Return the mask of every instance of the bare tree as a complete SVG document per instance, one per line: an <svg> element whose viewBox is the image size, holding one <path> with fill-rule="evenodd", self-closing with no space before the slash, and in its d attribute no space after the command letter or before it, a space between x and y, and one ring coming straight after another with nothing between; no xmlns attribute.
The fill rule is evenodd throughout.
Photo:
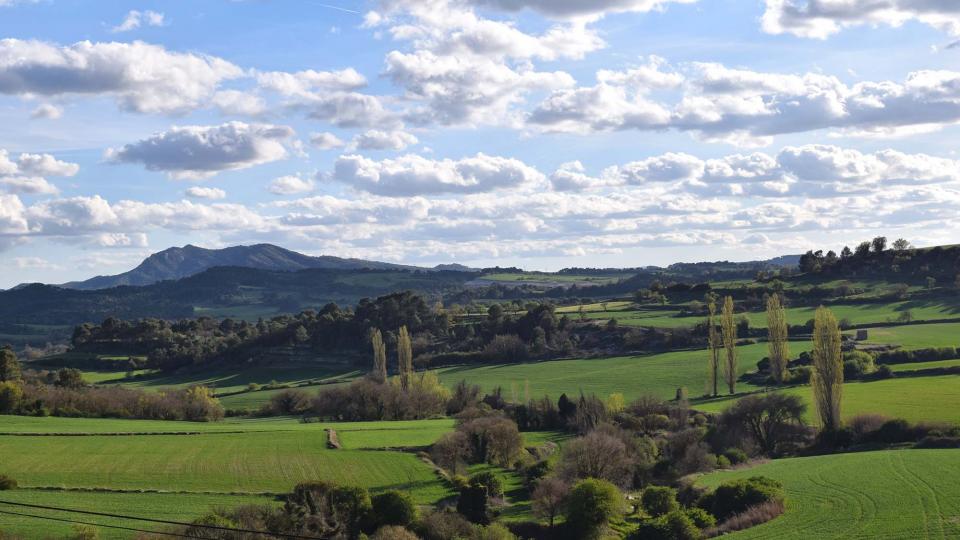
<svg viewBox="0 0 960 540"><path fill-rule="evenodd" d="M561 513L568 497L570 492L570 485L562 479L555 477L548 477L540 480L537 484L532 494L532 505L535 515L547 519L551 528L554 526L555 517Z"/></svg>

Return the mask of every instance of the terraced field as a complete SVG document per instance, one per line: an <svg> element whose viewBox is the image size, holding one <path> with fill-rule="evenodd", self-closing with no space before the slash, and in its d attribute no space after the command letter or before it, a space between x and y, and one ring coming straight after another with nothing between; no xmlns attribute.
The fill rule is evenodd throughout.
<svg viewBox="0 0 960 540"><path fill-rule="evenodd" d="M762 475L781 481L787 492L787 510L784 515L768 523L730 535L730 539L809 539L818 538L881 539L944 539L960 537L960 467L955 466L960 458L960 450L892 450L776 460L752 468L709 474L698 481L705 486L715 486L726 480Z"/></svg>

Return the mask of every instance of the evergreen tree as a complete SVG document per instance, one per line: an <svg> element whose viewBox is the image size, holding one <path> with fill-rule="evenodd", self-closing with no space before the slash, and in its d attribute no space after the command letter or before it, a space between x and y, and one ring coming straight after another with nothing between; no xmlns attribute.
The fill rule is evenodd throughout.
<svg viewBox="0 0 960 540"><path fill-rule="evenodd" d="M404 391L407 391L410 387L413 369L412 361L413 357L411 339L406 325L400 327L398 334L397 344L398 364L401 386Z"/></svg>
<svg viewBox="0 0 960 540"><path fill-rule="evenodd" d="M773 294L768 298L767 305L768 346L771 375L777 384L783 384L787 371L787 364L789 360L788 330L785 312L778 294Z"/></svg>
<svg viewBox="0 0 960 540"><path fill-rule="evenodd" d="M737 373L737 355L736 351L737 329L736 323L734 319L734 303L731 295L724 298L721 321L722 338L725 351L724 376L730 394L734 394L736 385Z"/></svg>
<svg viewBox="0 0 960 540"><path fill-rule="evenodd" d="M831 431L840 427L841 422L840 417L843 377L843 363L841 351L841 336L839 326L835 317L831 310L822 306L816 310L813 338L813 373L811 381L814 397L814 402L824 430Z"/></svg>
<svg viewBox="0 0 960 540"><path fill-rule="evenodd" d="M374 379L381 383L386 381L387 377L387 360L385 344L380 329L374 328L371 334L371 342L373 350L373 366L372 375Z"/></svg>

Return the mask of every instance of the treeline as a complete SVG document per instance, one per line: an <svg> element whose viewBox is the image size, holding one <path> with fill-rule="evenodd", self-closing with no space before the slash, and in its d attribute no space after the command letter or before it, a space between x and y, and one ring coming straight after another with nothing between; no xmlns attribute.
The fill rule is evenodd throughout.
<svg viewBox="0 0 960 540"><path fill-rule="evenodd" d="M799 266L800 272L830 276L856 278L877 278L892 281L903 281L922 282L931 286L944 285L955 286L960 269L960 248L954 246L914 249L906 239L899 239L889 244L886 237L879 236L869 241L862 242L852 249L846 245L839 253L832 250L826 252L822 250L810 251L801 256Z"/></svg>
<svg viewBox="0 0 960 540"><path fill-rule="evenodd" d="M120 418L197 421L215 421L224 418L224 410L209 388L196 386L178 390L151 392L114 386L92 386L85 383L80 371L68 367L55 371L23 370L11 349L0 349L0 414L13 414L33 416L51 416L102 418Z"/></svg>

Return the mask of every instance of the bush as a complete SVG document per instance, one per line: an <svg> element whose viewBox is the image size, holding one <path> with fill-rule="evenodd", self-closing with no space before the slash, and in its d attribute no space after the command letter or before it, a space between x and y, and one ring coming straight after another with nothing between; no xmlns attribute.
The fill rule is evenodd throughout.
<svg viewBox="0 0 960 540"><path fill-rule="evenodd" d="M688 514L679 510L675 510L658 518L645 520L635 532L628 537L629 539L644 540L697 540L701 538L700 530Z"/></svg>
<svg viewBox="0 0 960 540"><path fill-rule="evenodd" d="M415 534L403 527L399 526L383 526L377 530L375 534L371 538L371 540L419 540Z"/></svg>
<svg viewBox="0 0 960 540"><path fill-rule="evenodd" d="M735 515L725 521L718 526L704 531L704 535L708 537L713 537L722 535L727 533L746 529L769 521L784 513L785 506L783 501L770 501L749 508L745 511Z"/></svg>
<svg viewBox="0 0 960 540"><path fill-rule="evenodd" d="M424 540L448 540L458 538L469 538L473 535L474 529L474 525L461 515L455 512L431 511L424 516L417 524L415 530Z"/></svg>
<svg viewBox="0 0 960 540"><path fill-rule="evenodd" d="M0 475L0 491L16 489L18 485L17 481L13 478L9 476L5 475Z"/></svg>
<svg viewBox="0 0 960 540"><path fill-rule="evenodd" d="M618 488L610 482L593 478L579 481L571 491L566 510L566 517L568 525L577 538L595 538L606 528L613 519L617 519L624 513L625 503L622 495Z"/></svg>
<svg viewBox="0 0 960 540"><path fill-rule="evenodd" d="M882 415L869 413L857 415L847 421L847 426L853 433L857 441L862 441L870 434L880 429L890 419Z"/></svg>
<svg viewBox="0 0 960 540"><path fill-rule="evenodd" d="M268 407L270 412L277 415L300 415L308 411L311 407L311 398L307 393L301 390L285 390L271 397Z"/></svg>
<svg viewBox="0 0 960 540"><path fill-rule="evenodd" d="M732 447L725 450L722 455L727 458L732 465L736 465L747 462L749 460L749 456L743 450L739 448Z"/></svg>
<svg viewBox="0 0 960 540"><path fill-rule="evenodd" d="M410 496L408 494L394 490L382 493L377 495L372 498L372 512L377 526L392 525L396 525L404 527L413 522L417 517L417 508Z"/></svg>
<svg viewBox="0 0 960 540"><path fill-rule="evenodd" d="M881 365L878 369L876 374L878 378L882 379L886 379L893 378L895 375L893 369L888 365Z"/></svg>
<svg viewBox="0 0 960 540"><path fill-rule="evenodd" d="M22 387L15 382L0 382L0 414L8 414L15 413L19 408L23 395Z"/></svg>
<svg viewBox="0 0 960 540"><path fill-rule="evenodd" d="M882 424L872 435L870 439L877 442L890 444L915 441L919 438L917 430L913 429L907 421L902 419L893 419Z"/></svg>
<svg viewBox="0 0 960 540"><path fill-rule="evenodd" d="M694 507L683 510L698 528L703 529L715 526L716 524L716 520L714 516L700 508Z"/></svg>
<svg viewBox="0 0 960 540"><path fill-rule="evenodd" d="M851 351L844 354L844 379L857 379L869 374L873 373L876 369L874 358L871 354L861 351Z"/></svg>
<svg viewBox="0 0 960 540"><path fill-rule="evenodd" d="M650 486L643 491L641 498L641 506L650 517L659 517L678 509L679 505L676 498L676 492L673 488L662 486Z"/></svg>
<svg viewBox="0 0 960 540"><path fill-rule="evenodd" d="M727 469L731 467L731 463L729 459L725 456L721 454L716 456L716 468L721 469Z"/></svg>
<svg viewBox="0 0 960 540"><path fill-rule="evenodd" d="M716 488L713 492L706 495L698 502L698 506L708 511L720 521L726 520L734 515L745 511L750 507L772 501L782 501L784 497L782 484L769 478L756 476L746 479L725 482Z"/></svg>
<svg viewBox="0 0 960 540"><path fill-rule="evenodd" d="M475 540L515 540L518 538L503 525L498 523L494 523L487 526L478 527L474 536Z"/></svg>

